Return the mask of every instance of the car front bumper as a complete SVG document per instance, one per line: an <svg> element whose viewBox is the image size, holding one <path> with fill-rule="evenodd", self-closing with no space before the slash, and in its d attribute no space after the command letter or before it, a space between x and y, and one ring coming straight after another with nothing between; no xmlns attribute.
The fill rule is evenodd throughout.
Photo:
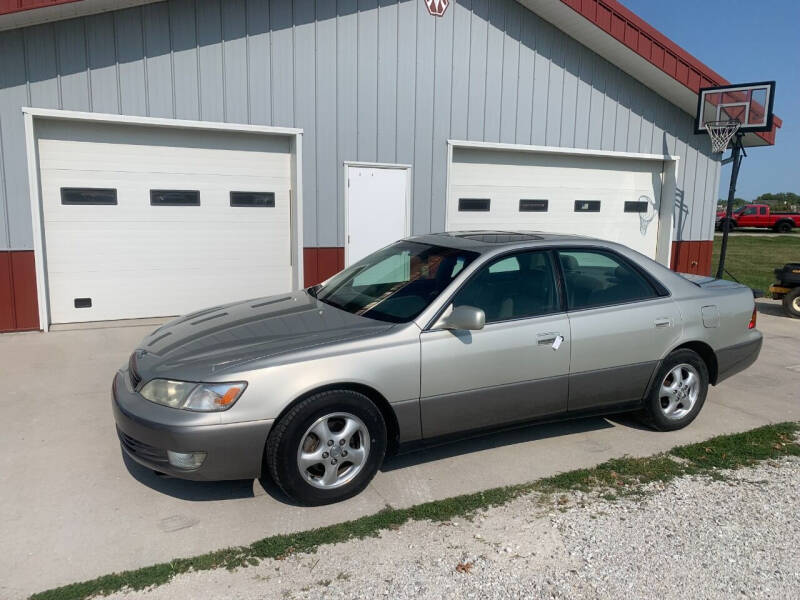
<svg viewBox="0 0 800 600"><path fill-rule="evenodd" d="M126 370L121 370L115 376L112 387L112 406L118 434L123 451L132 459L146 467L178 478L208 481L258 478L261 473L262 459L266 440L273 423L272 419L234 423L208 423L218 417L213 413L196 413L174 409L154 404L143 398L132 389ZM206 456L201 466L195 469L183 469L170 464L167 454L167 450L175 452L205 452Z"/></svg>

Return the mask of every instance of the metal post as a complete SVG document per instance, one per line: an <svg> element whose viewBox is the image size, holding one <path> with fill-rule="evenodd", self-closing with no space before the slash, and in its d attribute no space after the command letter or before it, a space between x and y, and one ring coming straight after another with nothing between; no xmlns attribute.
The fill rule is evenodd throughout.
<svg viewBox="0 0 800 600"><path fill-rule="evenodd" d="M728 195L725 221L723 225L723 234L718 267L716 275L716 279L722 279L723 275L727 246L728 237L730 229L736 186L742 155L742 145L741 141L743 134L737 131L732 151L732 161L733 163Z"/></svg>

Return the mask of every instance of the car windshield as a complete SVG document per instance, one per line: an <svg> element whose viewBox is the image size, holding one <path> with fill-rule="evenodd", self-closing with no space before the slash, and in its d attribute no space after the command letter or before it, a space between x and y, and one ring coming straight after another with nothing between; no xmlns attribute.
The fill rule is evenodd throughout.
<svg viewBox="0 0 800 600"><path fill-rule="evenodd" d="M323 285L309 290L321 301L348 312L383 321L398 323L410 321L417 317L478 254L473 252L409 241L400 241L369 255L333 277Z"/></svg>

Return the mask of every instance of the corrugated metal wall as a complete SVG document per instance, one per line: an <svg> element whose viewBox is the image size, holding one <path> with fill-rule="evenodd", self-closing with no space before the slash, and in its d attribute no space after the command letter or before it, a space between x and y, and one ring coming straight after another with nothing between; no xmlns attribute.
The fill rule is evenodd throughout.
<svg viewBox="0 0 800 600"><path fill-rule="evenodd" d="M445 216L446 143L447 138L680 155L679 192L675 202L675 239L711 240L720 164L711 158L707 138L693 135L691 117L512 0L460 0L452 4L442 19L429 16L422 0L176 0L0 33L0 249L32 249L23 124L20 108L25 105L90 111L300 127L304 129L304 241L306 246L343 246L343 160L413 163L413 232L443 229Z"/></svg>

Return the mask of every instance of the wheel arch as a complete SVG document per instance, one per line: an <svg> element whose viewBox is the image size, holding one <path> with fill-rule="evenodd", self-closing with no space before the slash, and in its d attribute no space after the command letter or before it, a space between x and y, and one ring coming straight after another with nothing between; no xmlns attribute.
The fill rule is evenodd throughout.
<svg viewBox="0 0 800 600"><path fill-rule="evenodd" d="M794 228L796 225L795 223L792 219L788 218L782 218L778 220L777 220L773 226L776 230L778 228L783 224L788 224L790 228Z"/></svg>
<svg viewBox="0 0 800 600"><path fill-rule="evenodd" d="M713 385L717 384L718 372L718 362L716 354L711 346L703 341L696 340L685 342L672 349L670 353L682 349L690 349L697 353L703 360L706 365L709 375L709 383Z"/></svg>
<svg viewBox="0 0 800 600"><path fill-rule="evenodd" d="M388 400L376 389L364 384L355 382L339 382L319 386L303 393L286 405L274 421L276 423L297 404L314 395L322 392L338 390L353 391L362 394L371 400L381 412L387 427L387 455L396 453L399 443L399 423L396 415Z"/></svg>

